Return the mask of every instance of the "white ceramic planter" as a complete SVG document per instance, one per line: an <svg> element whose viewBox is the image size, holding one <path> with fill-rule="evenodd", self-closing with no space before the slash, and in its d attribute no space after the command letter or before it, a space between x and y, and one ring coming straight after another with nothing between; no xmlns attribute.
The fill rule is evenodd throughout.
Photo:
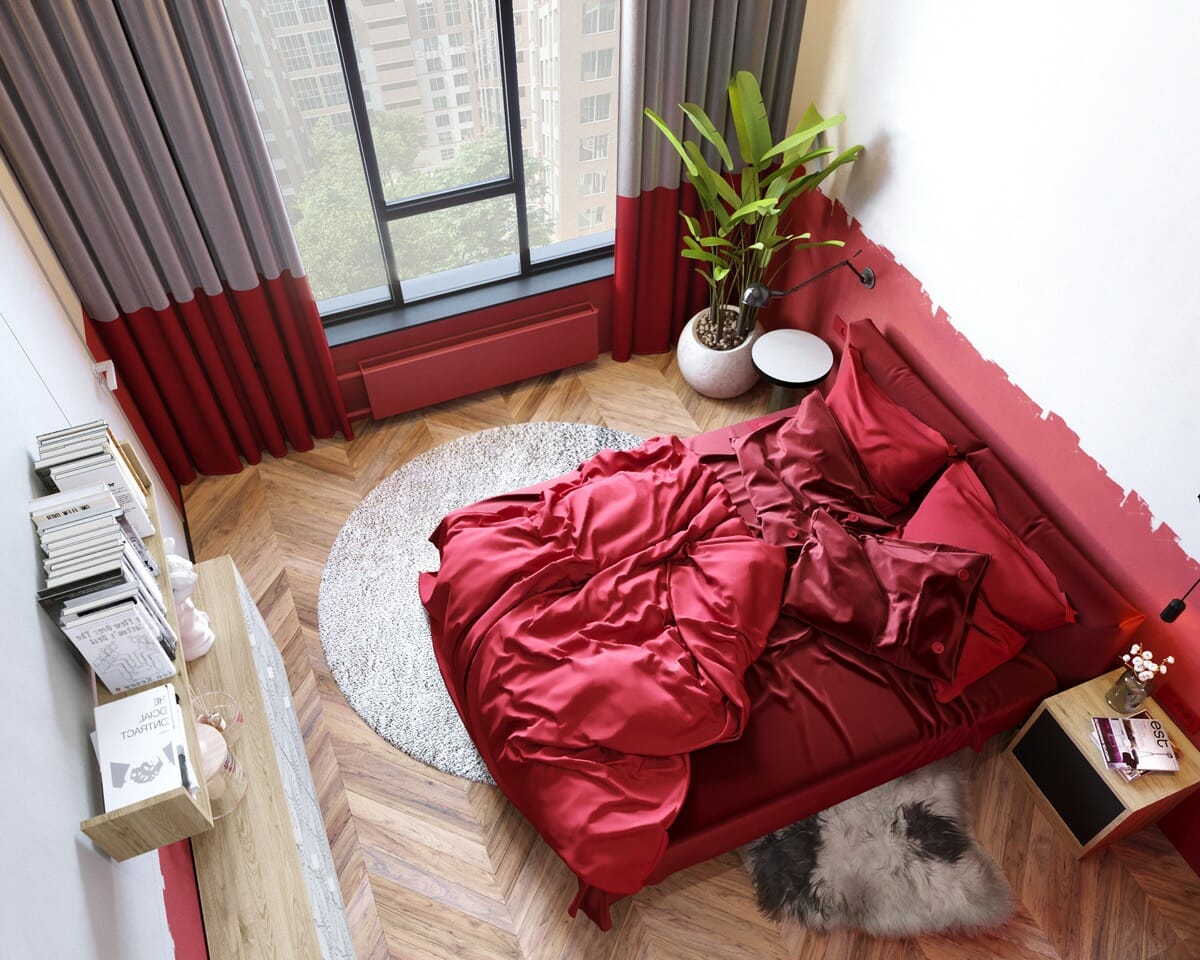
<svg viewBox="0 0 1200 960"><path fill-rule="evenodd" d="M717 351L703 345L695 337L694 324L709 312L706 307L690 319L680 335L677 347L677 363L684 380L697 392L710 398L726 399L738 396L753 387L760 379L752 360L751 349L754 342L764 331L757 323L750 335L741 345L730 350Z"/></svg>

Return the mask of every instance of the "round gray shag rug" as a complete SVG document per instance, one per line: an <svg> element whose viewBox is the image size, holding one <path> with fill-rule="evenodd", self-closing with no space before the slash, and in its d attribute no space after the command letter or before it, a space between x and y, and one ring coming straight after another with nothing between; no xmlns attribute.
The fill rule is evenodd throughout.
<svg viewBox="0 0 1200 960"><path fill-rule="evenodd" d="M320 583L318 613L320 639L332 674L350 705L383 738L414 758L449 773L488 784L493 781L460 720L444 684L432 648L427 618L418 594L417 575L439 568L439 554L428 538L447 513L477 501L548 480L569 471L604 449L631 449L643 441L632 434L588 424L548 422L498 427L458 438L412 459L368 494L348 518L332 547Z"/></svg>

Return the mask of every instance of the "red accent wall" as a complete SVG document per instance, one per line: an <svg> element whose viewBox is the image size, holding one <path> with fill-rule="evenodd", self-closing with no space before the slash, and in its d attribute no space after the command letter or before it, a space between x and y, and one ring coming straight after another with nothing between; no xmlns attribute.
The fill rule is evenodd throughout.
<svg viewBox="0 0 1200 960"><path fill-rule="evenodd" d="M174 942L176 960L209 960L190 841L183 840L159 849L158 853L164 880L163 894L169 928Z"/></svg>
<svg viewBox="0 0 1200 960"><path fill-rule="evenodd" d="M980 355L940 308L936 308L920 283L888 250L870 240L840 205L813 193L794 209L808 231L821 238L845 240L845 248L815 248L793 254L773 286L782 290L861 249L856 266L872 266L878 277L874 290L864 287L849 269L842 269L791 296L773 301L760 315L765 326L797 326L822 335L834 346L841 341L835 318L870 317L923 376L1004 459L1071 536L1148 619L1137 637L1160 656L1173 652L1179 660L1157 698L1194 740L1200 743L1200 602L1192 604L1174 625L1161 623L1157 613L1200 575L1200 565L1181 549L1173 532L1164 524L1153 530L1150 509L1134 491L1128 497L1099 464L1080 449L1078 436L1054 412L1043 418L1039 405L1012 383L1000 367ZM1196 795L1163 820L1164 831L1200 873L1200 795Z"/></svg>
<svg viewBox="0 0 1200 960"><path fill-rule="evenodd" d="M544 321L548 316L585 302L595 306L599 317L599 352L610 351L613 308L612 277L604 278L510 302L331 348L335 372L350 419L370 416L370 404L360 368L396 355L423 349L435 350L461 341L468 335L486 336L499 329L508 329L524 320L534 323ZM525 375L522 371L530 360L527 356L513 356L489 372L495 383L513 382ZM426 404L444 400L442 383L429 382L418 386L413 394L415 402L421 402L423 390ZM562 368L578 361L566 355L556 365L554 356L548 354L541 359L544 369ZM482 388L467 382L460 395L467 395Z"/></svg>

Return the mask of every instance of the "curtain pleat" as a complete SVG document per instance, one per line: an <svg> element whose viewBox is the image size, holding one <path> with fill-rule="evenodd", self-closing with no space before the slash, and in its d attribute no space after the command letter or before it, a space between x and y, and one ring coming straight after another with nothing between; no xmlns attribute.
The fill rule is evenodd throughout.
<svg viewBox="0 0 1200 960"><path fill-rule="evenodd" d="M680 255L684 230L679 210L695 215L699 208L695 190L686 182L678 155L642 114L647 106L663 117L682 140L686 135L679 102L698 102L732 145L736 141L727 101L728 79L739 70L749 70L758 77L777 137L785 130L806 3L793 0L665 0L650 4L628 2L621 4L618 171L614 296L613 357L623 361L633 354L662 352L669 349L691 314L705 306L707 293L703 279ZM716 162L715 151L705 145L710 162Z"/></svg>
<svg viewBox="0 0 1200 960"><path fill-rule="evenodd" d="M222 4L142 0L47 0L43 3L0 4L0 147L33 206L83 305L89 340L109 353L151 436L177 482L186 482L200 473L232 473L268 452L274 456L312 448L315 437L352 436L324 333L274 175Z"/></svg>

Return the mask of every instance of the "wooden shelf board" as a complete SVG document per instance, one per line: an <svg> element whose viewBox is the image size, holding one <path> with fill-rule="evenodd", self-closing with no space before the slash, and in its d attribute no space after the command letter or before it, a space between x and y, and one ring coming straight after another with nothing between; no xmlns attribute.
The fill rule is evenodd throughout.
<svg viewBox="0 0 1200 960"><path fill-rule="evenodd" d="M312 912L244 619L231 558L225 556L196 565L200 580L194 598L196 605L208 613L217 639L208 653L191 664L196 689L227 691L240 701L245 725L233 751L246 772L248 787L243 802L208 831L193 838L193 850L210 953L215 958L286 957L319 957L320 949L313 923L300 921L311 918Z"/></svg>

